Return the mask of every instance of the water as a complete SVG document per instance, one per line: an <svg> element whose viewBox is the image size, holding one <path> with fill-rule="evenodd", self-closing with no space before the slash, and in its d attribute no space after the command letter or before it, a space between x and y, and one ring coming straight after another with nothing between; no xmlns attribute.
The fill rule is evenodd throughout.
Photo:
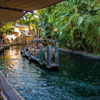
<svg viewBox="0 0 100 100"><path fill-rule="evenodd" d="M86 58L75 56L70 55L60 54L60 66L59 71L56 72L52 71L47 71L46 69L42 68L38 65L31 62L26 58L23 58L21 54L20 53L21 47L19 46L13 46L15 47L10 47L10 49L6 50L0 57L0 69L3 73L7 79L13 86L21 95L26 100L100 100L100 62L86 59Z"/></svg>

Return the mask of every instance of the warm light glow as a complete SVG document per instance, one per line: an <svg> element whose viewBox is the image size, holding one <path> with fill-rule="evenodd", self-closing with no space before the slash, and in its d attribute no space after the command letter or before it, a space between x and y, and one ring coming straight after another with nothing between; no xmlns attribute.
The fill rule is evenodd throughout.
<svg viewBox="0 0 100 100"><path fill-rule="evenodd" d="M20 30L18 28L14 27L14 31L19 33L18 36L22 35L21 34Z"/></svg>
<svg viewBox="0 0 100 100"><path fill-rule="evenodd" d="M14 41L17 37L13 34L11 35L7 35L7 37L6 38L10 40L13 39ZM14 31L19 33L18 36L22 35L21 34L21 33L18 28L14 27Z"/></svg>
<svg viewBox="0 0 100 100"><path fill-rule="evenodd" d="M9 60L10 65L8 67L9 70L15 70L19 69L20 66L18 65L22 62L17 62L19 61L15 58L18 58L18 55L16 55L16 50L12 48L10 48L10 50L8 52L7 58L10 58L14 60Z"/></svg>
<svg viewBox="0 0 100 100"><path fill-rule="evenodd" d="M17 37L13 34L14 35L7 35L7 39L11 40L11 39L15 40L16 38Z"/></svg>
<svg viewBox="0 0 100 100"><path fill-rule="evenodd" d="M22 11L25 13L27 11Z"/></svg>
<svg viewBox="0 0 100 100"><path fill-rule="evenodd" d="M55 32L59 31L58 30L56 26L55 28Z"/></svg>
<svg viewBox="0 0 100 100"><path fill-rule="evenodd" d="M11 40L11 35L7 35L7 39Z"/></svg>
<svg viewBox="0 0 100 100"><path fill-rule="evenodd" d="M12 39L15 40L16 38L16 36L14 35L12 35Z"/></svg>

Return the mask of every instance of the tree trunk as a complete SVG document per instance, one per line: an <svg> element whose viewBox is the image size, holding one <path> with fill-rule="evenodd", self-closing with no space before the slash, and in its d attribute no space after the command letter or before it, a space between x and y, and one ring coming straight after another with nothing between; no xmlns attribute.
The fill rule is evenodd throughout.
<svg viewBox="0 0 100 100"><path fill-rule="evenodd" d="M30 26L30 24L28 25L29 31L30 34L31 32L34 40L34 35L35 35Z"/></svg>

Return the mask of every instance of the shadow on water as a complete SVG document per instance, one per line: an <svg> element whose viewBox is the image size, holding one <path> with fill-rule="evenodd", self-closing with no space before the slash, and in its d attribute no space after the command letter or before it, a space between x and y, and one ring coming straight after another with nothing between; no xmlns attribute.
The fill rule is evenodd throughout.
<svg viewBox="0 0 100 100"><path fill-rule="evenodd" d="M14 46L4 52L0 57L0 69L4 74L8 80L13 86L25 99L26 100L100 100L100 62L86 59L78 56L74 56L70 55L60 54L60 67L58 72L48 71L46 69L42 68L38 65L34 63L29 61L27 58L23 58L20 52L21 48L21 46Z"/></svg>

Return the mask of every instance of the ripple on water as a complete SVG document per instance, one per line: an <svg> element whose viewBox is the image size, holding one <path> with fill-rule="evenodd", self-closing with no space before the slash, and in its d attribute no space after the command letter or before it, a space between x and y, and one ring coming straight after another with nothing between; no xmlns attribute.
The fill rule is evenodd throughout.
<svg viewBox="0 0 100 100"><path fill-rule="evenodd" d="M8 50L1 56L0 57L0 68L8 80L13 86L25 99L26 100L100 100L100 62L96 61L92 61L81 57L69 55L66 55L60 54L60 67L58 72L54 72L48 71L31 62L25 58L22 57L20 53L21 47L19 46L14 46L16 47L12 47Z"/></svg>

